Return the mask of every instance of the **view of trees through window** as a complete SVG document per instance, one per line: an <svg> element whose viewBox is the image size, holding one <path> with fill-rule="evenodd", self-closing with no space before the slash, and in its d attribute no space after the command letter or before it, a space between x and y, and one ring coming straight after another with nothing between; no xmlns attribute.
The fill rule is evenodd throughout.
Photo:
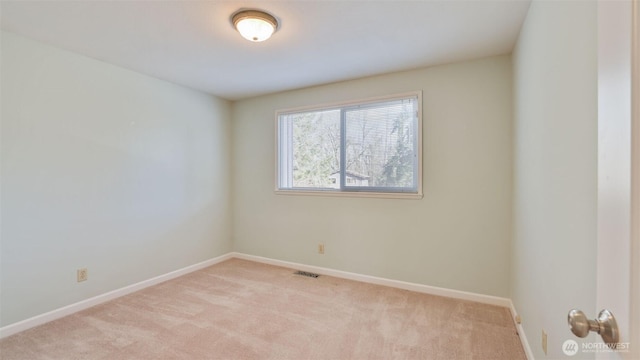
<svg viewBox="0 0 640 360"><path fill-rule="evenodd" d="M331 182L331 174L339 172L340 156L340 110L334 110L303 113L292 115L293 144L293 187L331 188L335 186Z"/></svg>
<svg viewBox="0 0 640 360"><path fill-rule="evenodd" d="M290 164L288 171L280 172L281 176L289 176L286 188L357 189L369 188L384 189L415 190L417 165L416 150L417 146L417 113L416 98L405 99L331 109L284 114L279 116L279 134L288 134L279 142L286 141L286 146L280 145L280 151L286 150L287 154L280 154L281 162L283 156L288 157Z"/></svg>

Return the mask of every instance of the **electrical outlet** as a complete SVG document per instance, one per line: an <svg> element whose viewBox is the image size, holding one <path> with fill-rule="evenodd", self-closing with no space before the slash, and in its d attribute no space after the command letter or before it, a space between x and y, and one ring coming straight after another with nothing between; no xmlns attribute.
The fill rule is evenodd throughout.
<svg viewBox="0 0 640 360"><path fill-rule="evenodd" d="M520 315L516 315L515 318L516 325L517 324L521 324L522 322L521 316Z"/></svg>
<svg viewBox="0 0 640 360"><path fill-rule="evenodd" d="M88 271L86 268L82 268L77 270L77 282L82 282L88 280Z"/></svg>
<svg viewBox="0 0 640 360"><path fill-rule="evenodd" d="M542 330L542 348L545 355L547 355L547 334L543 328Z"/></svg>
<svg viewBox="0 0 640 360"><path fill-rule="evenodd" d="M324 244L320 243L319 245L318 243L318 253L320 254L324 254L325 250L324 248Z"/></svg>

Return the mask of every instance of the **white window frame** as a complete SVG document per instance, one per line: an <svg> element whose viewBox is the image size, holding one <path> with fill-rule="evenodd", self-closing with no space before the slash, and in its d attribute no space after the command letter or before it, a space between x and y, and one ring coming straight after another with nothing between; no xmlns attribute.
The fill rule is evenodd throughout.
<svg viewBox="0 0 640 360"><path fill-rule="evenodd" d="M422 91L414 91L410 92L350 101L323 104L319 105L301 107L277 110L275 116L275 193L281 195L329 196L346 197L356 197L410 199L423 199L422 183L423 163L423 144L422 95ZM280 149L284 149L287 154L291 154L287 157L292 163L291 152L286 149L286 144L280 144L280 138L285 134L280 134L281 130L279 124L279 120L280 116L290 113L328 110L342 108L347 108L389 101L398 100L411 97L416 97L417 113L416 175L417 188L415 192L382 191L382 188L364 191L355 188L350 190L334 189L280 188L280 177L282 171L286 171L286 166L281 166L280 155Z"/></svg>

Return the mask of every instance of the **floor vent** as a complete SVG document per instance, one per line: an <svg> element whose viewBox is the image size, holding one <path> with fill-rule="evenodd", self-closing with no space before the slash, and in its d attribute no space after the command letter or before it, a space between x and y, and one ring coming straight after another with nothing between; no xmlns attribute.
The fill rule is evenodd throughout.
<svg viewBox="0 0 640 360"><path fill-rule="evenodd" d="M301 271L297 271L293 274L305 276L307 277L316 278L320 276L321 275L309 272Z"/></svg>

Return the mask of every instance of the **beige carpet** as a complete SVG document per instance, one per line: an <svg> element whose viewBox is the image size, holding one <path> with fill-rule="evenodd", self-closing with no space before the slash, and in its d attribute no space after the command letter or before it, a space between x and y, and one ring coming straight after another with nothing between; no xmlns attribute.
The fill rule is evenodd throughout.
<svg viewBox="0 0 640 360"><path fill-rule="evenodd" d="M20 359L439 359L526 359L507 308L457 300L323 276L314 279L294 274L290 269L233 259L112 301L7 338L0 341L0 356L1 360Z"/></svg>

